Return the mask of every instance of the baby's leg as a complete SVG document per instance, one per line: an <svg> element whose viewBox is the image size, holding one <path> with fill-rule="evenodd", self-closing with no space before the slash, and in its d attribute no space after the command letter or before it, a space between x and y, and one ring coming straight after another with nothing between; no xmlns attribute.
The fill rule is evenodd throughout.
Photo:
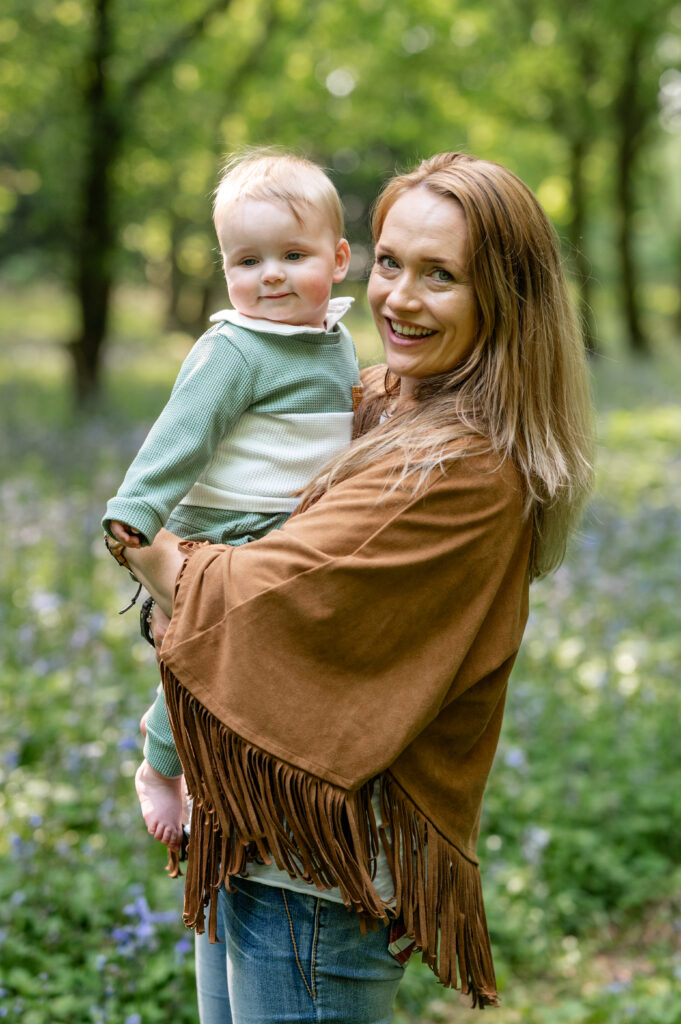
<svg viewBox="0 0 681 1024"><path fill-rule="evenodd" d="M160 774L145 759L138 768L135 778L135 785L145 823L150 834L156 839L172 849L179 849L182 837L182 822L184 807L184 789L182 776L168 777Z"/></svg>

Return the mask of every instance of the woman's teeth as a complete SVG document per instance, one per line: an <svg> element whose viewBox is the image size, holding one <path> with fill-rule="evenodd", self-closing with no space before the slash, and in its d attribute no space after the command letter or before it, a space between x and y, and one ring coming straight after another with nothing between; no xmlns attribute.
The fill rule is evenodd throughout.
<svg viewBox="0 0 681 1024"><path fill-rule="evenodd" d="M390 320L391 327L395 334L407 337L424 337L435 333L434 330L421 327L414 325L406 324Z"/></svg>

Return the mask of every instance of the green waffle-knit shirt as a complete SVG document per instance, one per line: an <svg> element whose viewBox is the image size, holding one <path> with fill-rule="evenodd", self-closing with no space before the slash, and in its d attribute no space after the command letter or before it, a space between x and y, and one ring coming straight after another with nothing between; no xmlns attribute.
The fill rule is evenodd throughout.
<svg viewBox="0 0 681 1024"><path fill-rule="evenodd" d="M349 443L352 430L353 388L359 385L358 363L350 334L339 321L353 300L335 299L330 302L326 328L301 327L251 319L228 309L210 318L215 324L197 341L182 366L169 399L126 474L118 493L108 502L102 526L110 534L111 519L127 523L143 535L143 544L149 544L163 525L181 537L237 545L253 540L282 525L298 501L292 493L305 485L337 451ZM178 776L182 771L168 720L163 693L159 694L148 719L144 756L155 769L166 776Z"/></svg>

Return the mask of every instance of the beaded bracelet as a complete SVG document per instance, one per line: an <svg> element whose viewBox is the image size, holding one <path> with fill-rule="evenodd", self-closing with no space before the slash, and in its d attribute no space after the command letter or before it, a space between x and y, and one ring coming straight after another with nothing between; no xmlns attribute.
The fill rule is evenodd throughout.
<svg viewBox="0 0 681 1024"><path fill-rule="evenodd" d="M140 631L141 635L152 647L156 647L151 627L152 614L155 601L153 597L149 596L143 603L140 608Z"/></svg>
<svg viewBox="0 0 681 1024"><path fill-rule="evenodd" d="M117 614L121 615L130 610L136 603L142 590L142 584L134 574L128 562L123 553L125 549L125 545L121 542L116 540L112 541L108 535L104 535L104 542L107 549L118 564L126 568L131 578L134 582L138 583L138 587L132 599L128 605Z"/></svg>

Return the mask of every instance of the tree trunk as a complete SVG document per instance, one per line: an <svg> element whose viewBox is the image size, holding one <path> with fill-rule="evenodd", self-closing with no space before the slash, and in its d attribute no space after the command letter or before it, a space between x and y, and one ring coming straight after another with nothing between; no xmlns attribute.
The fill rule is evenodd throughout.
<svg viewBox="0 0 681 1024"><path fill-rule="evenodd" d="M166 67L171 64L202 31L213 16L228 9L233 0L212 0L194 20L182 26L160 51L144 63L114 97L107 73L107 64L112 51L111 38L111 0L94 0L91 50L88 61L84 103L87 126L87 149L83 174L80 222L78 226L75 256L74 289L79 303L80 319L79 333L70 346L73 362L76 403L81 407L97 398L100 386L101 356L107 333L116 249L116 227L114 219L112 171L123 141L124 120L141 91Z"/></svg>
<svg viewBox="0 0 681 1024"><path fill-rule="evenodd" d="M165 319L166 329L174 330L183 327L180 315L181 295L184 282L184 277L178 265L177 257L182 231L180 218L171 209L170 246L169 257L170 271L168 281L167 304Z"/></svg>
<svg viewBox="0 0 681 1024"><path fill-rule="evenodd" d="M108 94L105 66L110 50L109 0L97 0L93 13L94 21L89 75L84 98L88 125L87 150L83 175L80 223L76 242L74 284L79 306L80 322L79 331L70 348L73 361L75 396L78 405L82 406L96 397L100 383L100 356L107 331L112 283L115 233L111 208L111 169L118 152L121 134Z"/></svg>
<svg viewBox="0 0 681 1024"><path fill-rule="evenodd" d="M634 181L635 160L638 152L642 125L642 119L638 101L637 82L644 41L643 31L639 29L633 33L627 52L623 72L622 85L615 107L619 133L616 170L616 194L619 218L618 233L620 271L623 306L630 350L637 355L650 355L649 342L642 325L642 315L637 285L639 280L635 260L633 223L635 208Z"/></svg>
<svg viewBox="0 0 681 1024"><path fill-rule="evenodd" d="M586 194L583 169L586 146L584 138L572 140L570 158L570 175L572 199L572 214L569 226L569 237L571 245L573 261L579 292L579 311L585 346L590 354L596 354L598 350L592 306L592 288L591 265L585 249L586 207Z"/></svg>

